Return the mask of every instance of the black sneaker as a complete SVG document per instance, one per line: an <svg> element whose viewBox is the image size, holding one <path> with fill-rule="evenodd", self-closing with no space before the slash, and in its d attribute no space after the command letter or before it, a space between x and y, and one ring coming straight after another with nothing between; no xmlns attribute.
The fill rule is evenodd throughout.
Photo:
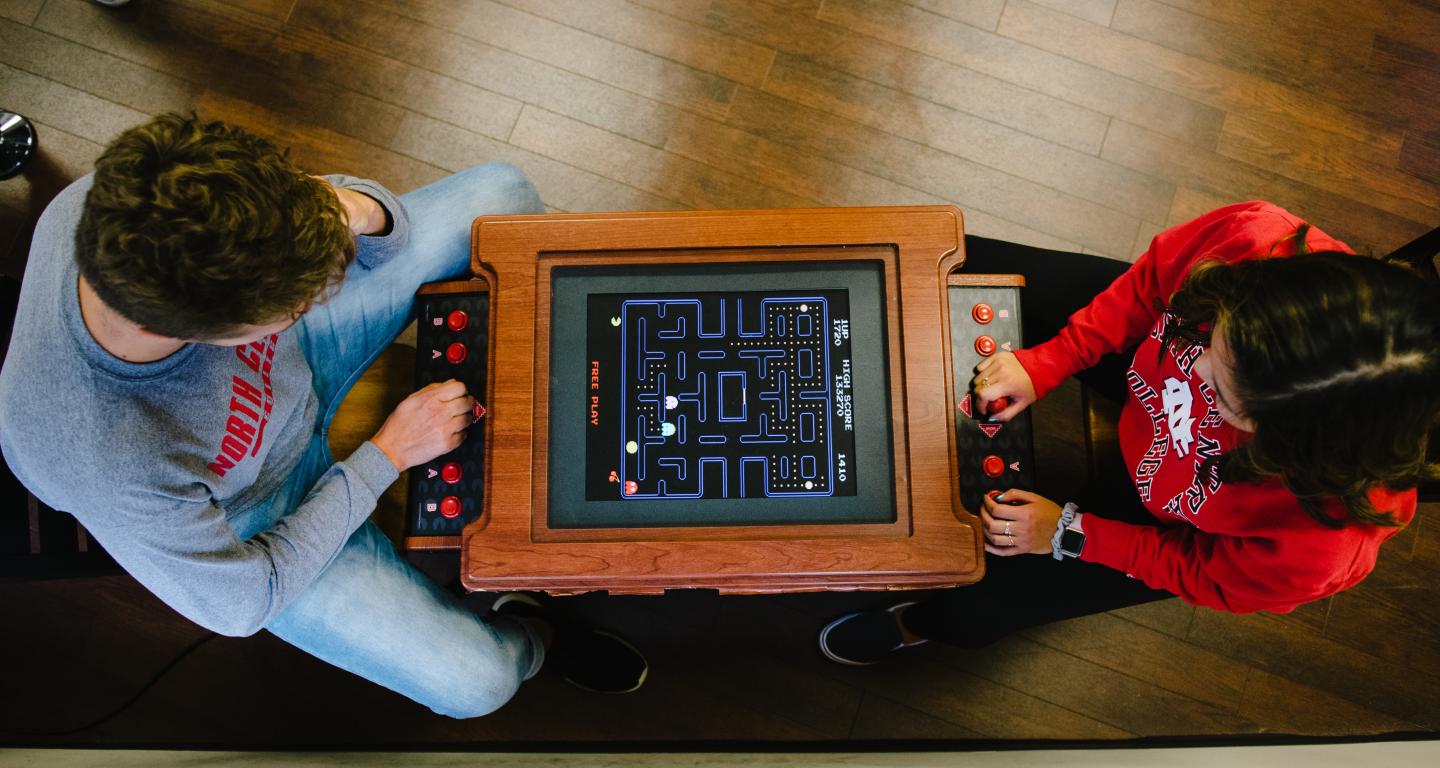
<svg viewBox="0 0 1440 768"><path fill-rule="evenodd" d="M895 613L917 603L912 601L892 606L888 609L857 612L839 617L823 628L819 635L820 650L830 660L843 664L859 666L875 664L896 650L923 644L929 641L922 639L908 643L903 642Z"/></svg>
<svg viewBox="0 0 1440 768"><path fill-rule="evenodd" d="M496 614L535 619L548 623L554 632L542 669L555 671L567 682L583 690L597 693L620 694L634 692L642 686L648 674L648 664L645 658L632 644L612 633L569 620L562 620L554 616L533 596L521 593L507 593L498 598L491 608Z"/></svg>

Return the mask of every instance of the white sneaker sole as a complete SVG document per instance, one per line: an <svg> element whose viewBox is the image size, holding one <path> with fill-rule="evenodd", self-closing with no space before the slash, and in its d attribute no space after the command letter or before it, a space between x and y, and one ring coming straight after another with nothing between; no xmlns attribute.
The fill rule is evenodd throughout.
<svg viewBox="0 0 1440 768"><path fill-rule="evenodd" d="M826 641L830 632L837 626L847 620L864 612L854 612L837 618L824 627L819 635L818 641L821 652L827 658L838 663L851 666L870 666L878 663L878 661L866 662L855 661L841 657L831 652L827 646ZM889 653L906 648L918 646L927 643L929 639L923 639L910 643L901 643L890 649ZM918 601L909 601L892 606L886 610L892 614L901 609L917 604Z"/></svg>

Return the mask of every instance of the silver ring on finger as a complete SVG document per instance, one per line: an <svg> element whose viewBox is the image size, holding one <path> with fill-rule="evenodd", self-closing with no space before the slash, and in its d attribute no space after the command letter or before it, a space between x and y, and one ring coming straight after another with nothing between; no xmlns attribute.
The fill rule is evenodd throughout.
<svg viewBox="0 0 1440 768"><path fill-rule="evenodd" d="M1003 533L1008 536L1011 536L1011 521L1006 521L1005 526Z"/></svg>
<svg viewBox="0 0 1440 768"><path fill-rule="evenodd" d="M1013 547L1016 546L1016 540L1014 536L1009 534L1006 534L1010 540L1009 546Z"/></svg>

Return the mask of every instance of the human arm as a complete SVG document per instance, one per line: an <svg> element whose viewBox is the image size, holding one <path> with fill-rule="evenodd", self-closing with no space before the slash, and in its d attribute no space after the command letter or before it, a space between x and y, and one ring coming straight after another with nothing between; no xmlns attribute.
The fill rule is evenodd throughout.
<svg viewBox="0 0 1440 768"><path fill-rule="evenodd" d="M464 437L464 428L472 422L473 401L459 381L431 384L400 403L373 439L361 445L349 458L330 467L302 497L280 494L272 500L295 508L270 510L275 523L244 540L232 528L229 513L180 472L160 477L154 484L163 490L128 489L102 508L98 500L79 506L81 519L118 562L169 605L196 623L226 635L249 635L267 625L326 568L356 528L369 517L378 498L403 470L454 449Z"/></svg>
<svg viewBox="0 0 1440 768"><path fill-rule="evenodd" d="M1152 588L1168 591L1191 603L1237 613L1265 610L1282 612L1339 590L1355 580L1356 552L1363 551L1352 531L1335 531L1303 523L1295 530L1273 536L1235 536L1205 532L1186 524L1167 526L1130 524L1081 511L1071 525L1086 535L1080 559L1109 567L1139 579ZM1049 555L1061 512L1059 505L1040 495L1012 488L997 498L983 498L981 516L987 551L1000 556L1031 554Z"/></svg>
<svg viewBox="0 0 1440 768"><path fill-rule="evenodd" d="M119 487L107 496L107 501L72 507L80 520L117 562L168 605L191 620L218 633L233 636L251 635L271 622L326 569L352 534L370 515L380 494L399 476L393 465L373 443L364 443L346 459L331 466L307 492L289 500L294 509L269 511L274 523L243 540L236 530L246 519L205 496L203 489L188 481Z"/></svg>
<svg viewBox="0 0 1440 768"><path fill-rule="evenodd" d="M353 233L358 236L388 233L392 225L391 218L383 205L369 195L344 187L334 189L344 214L345 221Z"/></svg>
<svg viewBox="0 0 1440 768"><path fill-rule="evenodd" d="M356 259L362 268L371 269L387 261L400 251L408 241L410 226L408 211L398 197L377 182L345 175L329 175L322 178L334 188L352 231L356 233L358 243Z"/></svg>
<svg viewBox="0 0 1440 768"><path fill-rule="evenodd" d="M1260 611L1287 612L1304 603L1329 595L1353 582L1358 549L1350 531L1297 531L1275 536L1233 536L1202 531L1186 524L1163 526L1135 525L1094 515L1085 516L1085 546L1080 558L1122 571L1153 588L1169 591L1190 603L1236 613ZM1373 566L1373 558L1363 569L1367 573Z"/></svg>
<svg viewBox="0 0 1440 768"><path fill-rule="evenodd" d="M1280 230L1293 229L1293 225L1275 214L1284 212L1267 202L1246 202L1222 208L1156 235L1149 247L1130 268L1082 309L1076 311L1054 339L1015 352L1015 357L1028 374L1038 399L1044 396L1066 378L1096 364L1105 354L1122 352L1136 345L1155 325L1160 313L1195 262L1208 256L1231 259L1269 248Z"/></svg>

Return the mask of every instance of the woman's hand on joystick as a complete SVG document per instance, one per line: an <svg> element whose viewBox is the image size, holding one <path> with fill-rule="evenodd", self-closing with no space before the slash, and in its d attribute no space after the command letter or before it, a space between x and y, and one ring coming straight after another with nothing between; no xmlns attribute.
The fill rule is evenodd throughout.
<svg viewBox="0 0 1440 768"><path fill-rule="evenodd" d="M976 373L970 385L976 399L976 413L986 415L993 421L1008 422L1038 400L1031 378L1012 352L1001 352L980 362L976 367Z"/></svg>

